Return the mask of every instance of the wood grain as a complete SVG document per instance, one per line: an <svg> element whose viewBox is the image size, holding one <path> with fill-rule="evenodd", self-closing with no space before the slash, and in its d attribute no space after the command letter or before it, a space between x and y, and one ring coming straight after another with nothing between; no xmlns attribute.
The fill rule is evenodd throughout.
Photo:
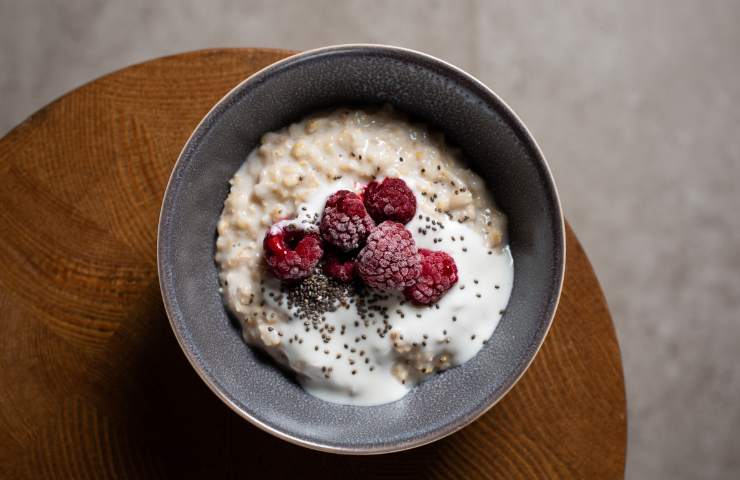
<svg viewBox="0 0 740 480"><path fill-rule="evenodd" d="M373 457L345 457L309 451L286 443L256 429L228 409L201 382L180 352L163 311L156 276L156 230L160 203L170 169L193 127L220 97L248 74L289 54L278 50L239 49L201 51L160 59L123 69L79 88L39 111L0 141L0 437L0 478L124 478L243 477L255 471L278 478L316 472L327 478L622 478L624 468L626 436L625 396L619 350L605 300L583 249L568 227L568 255L565 287L554 326L534 364L507 397L470 427L439 442L407 452Z"/></svg>

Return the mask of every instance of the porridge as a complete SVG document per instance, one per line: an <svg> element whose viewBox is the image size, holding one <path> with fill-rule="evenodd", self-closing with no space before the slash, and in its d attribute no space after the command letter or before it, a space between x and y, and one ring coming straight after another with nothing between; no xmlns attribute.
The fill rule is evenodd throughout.
<svg viewBox="0 0 740 480"><path fill-rule="evenodd" d="M300 384L312 395L331 402L359 405L374 405L398 400L423 379L471 359L492 335L507 304L513 281L513 262L506 240L506 218L497 210L481 178L463 166L459 153L423 126L412 123L388 106L376 109L340 109L315 115L265 136L231 180L231 190L217 228L216 255L222 295L227 306L240 323L245 341L266 351L273 359L295 372Z"/></svg>

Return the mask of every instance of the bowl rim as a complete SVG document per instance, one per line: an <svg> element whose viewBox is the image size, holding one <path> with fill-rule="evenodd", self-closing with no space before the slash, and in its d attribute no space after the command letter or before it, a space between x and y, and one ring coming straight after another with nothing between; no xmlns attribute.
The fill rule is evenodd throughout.
<svg viewBox="0 0 740 480"><path fill-rule="evenodd" d="M173 166L162 198L157 233L157 269L160 292L168 321L180 347L191 366L212 392L241 417L260 429L292 444L323 452L350 455L371 455L398 452L415 448L437 441L462 429L481 417L506 396L528 370L542 346L552 325L560 299L565 275L565 265L567 253L565 223L561 204L555 181L545 156L532 134L513 109L490 88L474 76L453 64L429 54L408 48L384 44L362 43L348 43L325 46L296 53L268 65L253 73L238 83L213 105L194 128L182 148ZM196 354L191 351L174 321L171 311L174 307L165 291L169 292L163 279L164 262L161 241L168 198L177 172L191 142L200 131L205 121L233 95L248 83L257 81L268 72L286 64L314 56L344 50L371 50L381 53L399 53L417 57L452 71L480 89L500 106L533 149L549 183L556 216L555 221L560 232L559 239L562 249L561 262L556 266L555 293L544 326L529 359L517 367L521 370L501 391L498 397L441 429L429 432L419 437L388 445L361 447L338 446L307 440L284 432L254 417L237 405L202 368L196 361Z"/></svg>

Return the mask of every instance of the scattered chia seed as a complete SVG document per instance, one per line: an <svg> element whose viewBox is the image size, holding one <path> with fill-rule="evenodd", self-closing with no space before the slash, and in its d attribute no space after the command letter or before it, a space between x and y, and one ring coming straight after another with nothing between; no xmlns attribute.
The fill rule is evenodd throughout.
<svg viewBox="0 0 740 480"><path fill-rule="evenodd" d="M328 277L324 274L321 268L317 267L313 274L301 282L294 284L282 284L281 291L285 294L289 307L293 309L297 317L303 319L307 332L312 328L318 331L326 327L329 333L333 333L335 327L328 327L324 324L326 320L325 314L336 310L342 306L346 306L350 296L354 294L353 287ZM331 335L325 333L322 337L327 344L331 339Z"/></svg>

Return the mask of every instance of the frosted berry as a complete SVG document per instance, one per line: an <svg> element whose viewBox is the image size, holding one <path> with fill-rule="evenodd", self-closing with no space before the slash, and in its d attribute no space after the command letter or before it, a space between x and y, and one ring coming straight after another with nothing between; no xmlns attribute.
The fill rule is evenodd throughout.
<svg viewBox="0 0 740 480"><path fill-rule="evenodd" d="M332 249L325 252L324 261L324 272L329 276L343 282L348 283L352 281L355 275L356 269L356 261L355 256L344 252L338 251Z"/></svg>
<svg viewBox="0 0 740 480"><path fill-rule="evenodd" d="M404 224L408 223L414 216L416 209L416 199L414 194L404 181L398 178L386 178L381 182L371 182L366 188L364 194L364 203L367 210L371 217L377 222L381 222L385 220L392 220Z"/></svg>
<svg viewBox="0 0 740 480"><path fill-rule="evenodd" d="M421 273L416 282L413 286L408 287L403 291L406 298L416 303L427 305L437 302L458 280L458 274L456 265L454 260L449 254L439 251L433 251L425 249L419 249L419 253L421 257Z"/></svg>
<svg viewBox="0 0 740 480"><path fill-rule="evenodd" d="M363 245L368 235L375 226L375 222L368 214L360 197L356 194L347 190L340 190L329 197L326 202L320 224L320 230L323 239L330 244L344 251L356 249Z"/></svg>
<svg viewBox="0 0 740 480"><path fill-rule="evenodd" d="M360 277L369 286L382 290L401 290L414 284L421 271L420 257L412 235L402 224L391 221L385 221L376 227L368 237L366 245L359 253L357 259L357 269Z"/></svg>
<svg viewBox="0 0 740 480"><path fill-rule="evenodd" d="M265 236L263 243L264 257L269 268L276 277L282 280L299 280L309 276L323 255L323 250L318 230L315 225L304 222L298 222L294 220L283 220L271 226Z"/></svg>

